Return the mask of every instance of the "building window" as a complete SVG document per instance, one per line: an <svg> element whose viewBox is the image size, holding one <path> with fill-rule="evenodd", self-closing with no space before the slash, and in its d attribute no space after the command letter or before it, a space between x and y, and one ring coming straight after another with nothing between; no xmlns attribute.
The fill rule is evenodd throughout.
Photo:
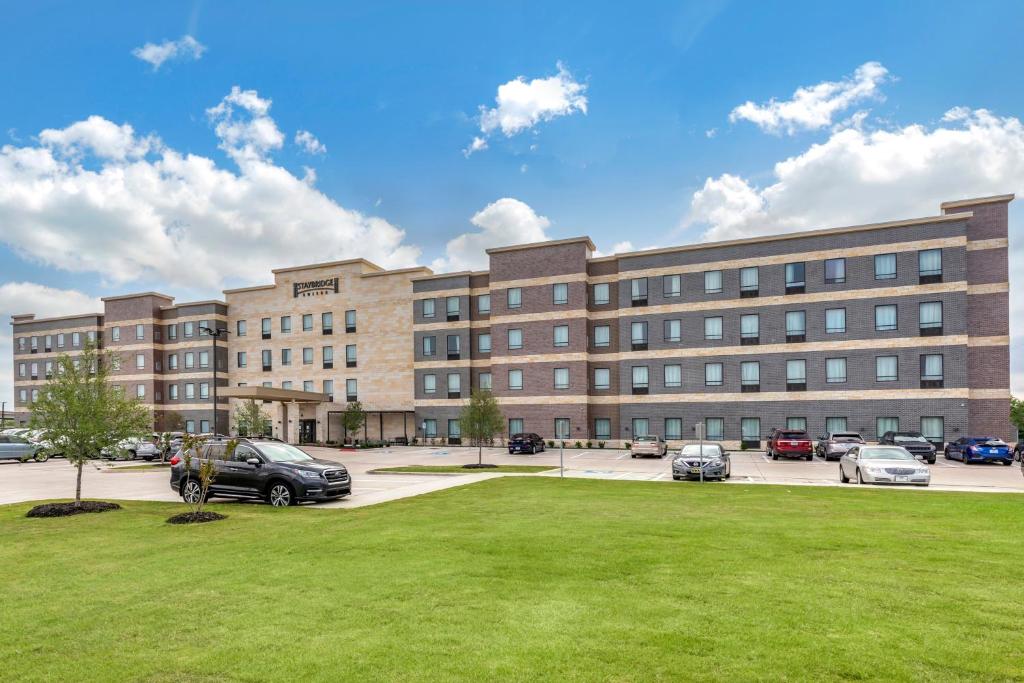
<svg viewBox="0 0 1024 683"><path fill-rule="evenodd" d="M491 353L491 335L488 333L483 333L478 336L478 351L481 353Z"/></svg>
<svg viewBox="0 0 1024 683"><path fill-rule="evenodd" d="M322 363L323 369L333 369L333 346L323 346L322 349Z"/></svg>
<svg viewBox="0 0 1024 683"><path fill-rule="evenodd" d="M632 350L646 350L648 347L648 323L643 321L631 323L631 342Z"/></svg>
<svg viewBox="0 0 1024 683"><path fill-rule="evenodd" d="M682 418L665 418L664 425L664 438L667 440L678 440L682 438Z"/></svg>
<svg viewBox="0 0 1024 683"><path fill-rule="evenodd" d="M634 306L646 306L648 302L648 285L647 278L637 278L631 280L631 304Z"/></svg>
<svg viewBox="0 0 1024 683"><path fill-rule="evenodd" d="M739 273L740 281L740 289L741 297L749 297L758 295L759 285L759 267L749 267L741 268Z"/></svg>
<svg viewBox="0 0 1024 683"><path fill-rule="evenodd" d="M280 316L280 333L289 333L292 331L291 322L291 316Z"/></svg>
<svg viewBox="0 0 1024 683"><path fill-rule="evenodd" d="M57 344L58 348L64 348L65 346L65 334L61 333L57 335Z"/></svg>
<svg viewBox="0 0 1024 683"><path fill-rule="evenodd" d="M507 307L510 309L520 308L522 305L522 292L521 288L509 288L507 291Z"/></svg>
<svg viewBox="0 0 1024 683"><path fill-rule="evenodd" d="M478 376L478 385L479 389L488 391L492 390L492 373L488 372L481 372Z"/></svg>
<svg viewBox="0 0 1024 683"><path fill-rule="evenodd" d="M920 364L921 388L941 388L944 383L944 363L942 354L925 354L920 356Z"/></svg>
<svg viewBox="0 0 1024 683"><path fill-rule="evenodd" d="M209 383L204 382L199 384L200 392L200 399L209 399Z"/></svg>
<svg viewBox="0 0 1024 683"><path fill-rule="evenodd" d="M461 376L457 373L449 373L447 376L447 388L448 398L459 398L461 395Z"/></svg>
<svg viewBox="0 0 1024 683"><path fill-rule="evenodd" d="M724 426L725 422L724 418L705 418L705 438L709 440L724 440Z"/></svg>
<svg viewBox="0 0 1024 683"><path fill-rule="evenodd" d="M839 308L837 309L827 309L825 312L825 330L827 334L842 333L846 333L846 312L845 308Z"/></svg>
<svg viewBox="0 0 1024 683"><path fill-rule="evenodd" d="M610 326L604 325L599 325L594 327L594 347L608 347L610 344Z"/></svg>
<svg viewBox="0 0 1024 683"><path fill-rule="evenodd" d="M137 324L135 327L135 334L136 340L144 340L145 336L145 326L142 324Z"/></svg>
<svg viewBox="0 0 1024 683"><path fill-rule="evenodd" d="M243 368L247 367L247 357L246 352L242 351L237 352L236 360L236 364L238 368Z"/></svg>
<svg viewBox="0 0 1024 683"><path fill-rule="evenodd" d="M247 326L246 320L237 320L236 323L236 337L242 337L246 336Z"/></svg>
<svg viewBox="0 0 1024 683"><path fill-rule="evenodd" d="M178 400L178 385L173 384L168 387L169 397L172 400Z"/></svg>
<svg viewBox="0 0 1024 683"><path fill-rule="evenodd" d="M741 315L741 344L757 344L759 337L759 318L758 314Z"/></svg>
<svg viewBox="0 0 1024 683"><path fill-rule="evenodd" d="M944 418L940 416L922 416L920 422L920 430L923 437L930 442L941 444L944 442Z"/></svg>
<svg viewBox="0 0 1024 683"><path fill-rule="evenodd" d="M509 390L522 390L523 386L523 379L522 370L518 369L513 369L508 371L508 380Z"/></svg>
<svg viewBox="0 0 1024 683"><path fill-rule="evenodd" d="M356 379L346 379L346 400L350 402L358 400L358 384Z"/></svg>
<svg viewBox="0 0 1024 683"><path fill-rule="evenodd" d="M184 354L185 364L185 369L193 369L195 366L195 356L194 352L188 352Z"/></svg>
<svg viewBox="0 0 1024 683"><path fill-rule="evenodd" d="M26 348L25 337L20 337L22 338L18 338L18 347L20 352L24 352Z"/></svg>
<svg viewBox="0 0 1024 683"><path fill-rule="evenodd" d="M681 320L677 319L672 320L665 320L663 333L665 342L681 342Z"/></svg>
<svg viewBox="0 0 1024 683"><path fill-rule="evenodd" d="M706 317L704 320L704 338L707 340L721 340L723 333L723 317Z"/></svg>
<svg viewBox="0 0 1024 683"><path fill-rule="evenodd" d="M432 394L436 393L436 374L425 374L423 378L423 387L424 393L428 394Z"/></svg>
<svg viewBox="0 0 1024 683"><path fill-rule="evenodd" d="M759 443L761 434L760 423L760 419L755 417L745 417L741 419L741 438L743 442L751 443L755 442Z"/></svg>
<svg viewBox="0 0 1024 683"><path fill-rule="evenodd" d="M513 350L521 349L523 344L522 330L518 328L512 328L507 331L508 349Z"/></svg>
<svg viewBox="0 0 1024 683"><path fill-rule="evenodd" d="M923 302L919 304L919 327L921 336L934 336L942 334L943 322L943 306L942 302Z"/></svg>
<svg viewBox="0 0 1024 683"><path fill-rule="evenodd" d="M210 364L208 351L200 351L199 354L199 368L209 368Z"/></svg>
<svg viewBox="0 0 1024 683"><path fill-rule="evenodd" d="M723 382L723 363L705 363L705 386L722 386Z"/></svg>
<svg viewBox="0 0 1024 683"><path fill-rule="evenodd" d="M634 438L649 436L650 435L649 428L649 420L646 418L632 418L631 425Z"/></svg>
<svg viewBox="0 0 1024 683"><path fill-rule="evenodd" d="M897 261L895 252L887 254L879 254L874 257L874 279L881 280L895 279L897 276Z"/></svg>
<svg viewBox="0 0 1024 683"><path fill-rule="evenodd" d="M681 365L675 364L664 365L664 385L668 388L676 388L681 387L682 383Z"/></svg>
<svg viewBox="0 0 1024 683"><path fill-rule="evenodd" d="M186 432L192 434L196 433L195 425L195 421L191 419L185 420L185 428Z"/></svg>
<svg viewBox="0 0 1024 683"><path fill-rule="evenodd" d="M459 419L449 419L447 423L448 425L448 437L450 441L456 442L460 440L461 436L460 422Z"/></svg>
<svg viewBox="0 0 1024 683"><path fill-rule="evenodd" d="M431 318L435 317L435 307L436 303L435 299L425 299L421 301L422 318Z"/></svg>
<svg viewBox="0 0 1024 683"><path fill-rule="evenodd" d="M897 329L897 306L892 304L887 305L875 305L875 327L876 331L891 331Z"/></svg>
<svg viewBox="0 0 1024 683"><path fill-rule="evenodd" d="M281 364L284 366L290 366L292 359L292 353L291 349L281 349Z"/></svg>
<svg viewBox="0 0 1024 683"><path fill-rule="evenodd" d="M708 271L704 272L704 290L706 294L710 294L721 293L723 290L723 282L722 271L718 270L714 271Z"/></svg>
<svg viewBox="0 0 1024 683"><path fill-rule="evenodd" d="M898 380L898 356L878 356L876 359L876 381L881 382L890 382Z"/></svg>
<svg viewBox="0 0 1024 683"><path fill-rule="evenodd" d="M460 319L460 298L457 296L446 297L446 319L449 321L456 321Z"/></svg>
<svg viewBox="0 0 1024 683"><path fill-rule="evenodd" d="M663 295L667 298L675 298L681 296L681 276L677 274L678 275L667 275L663 276Z"/></svg>
<svg viewBox="0 0 1024 683"><path fill-rule="evenodd" d="M273 382L269 381L265 381L260 384L264 388L273 388ZM286 388L290 388L291 382L282 382L282 388ZM285 384L289 385L286 387Z"/></svg>
<svg viewBox="0 0 1024 683"><path fill-rule="evenodd" d="M554 368L554 389L569 389L569 368Z"/></svg>
<svg viewBox="0 0 1024 683"><path fill-rule="evenodd" d="M569 327L566 325L559 325L553 327L553 341L555 347L567 347L569 344Z"/></svg>
<svg viewBox="0 0 1024 683"><path fill-rule="evenodd" d="M357 319L355 310L347 310L345 313L345 329L346 333L355 333L357 330Z"/></svg>
<svg viewBox="0 0 1024 683"><path fill-rule="evenodd" d="M600 283L593 285L593 303L596 305L604 305L610 303L610 287L608 283Z"/></svg>
<svg viewBox="0 0 1024 683"><path fill-rule="evenodd" d="M523 433L524 429L524 422L522 418L510 418L508 424L508 432L510 436L512 436Z"/></svg>
<svg viewBox="0 0 1024 683"><path fill-rule="evenodd" d="M447 360L458 360L461 356L461 338L457 335L447 335Z"/></svg>
<svg viewBox="0 0 1024 683"><path fill-rule="evenodd" d="M830 358L826 360L826 383L845 383L847 380L847 362L846 358Z"/></svg>
<svg viewBox="0 0 1024 683"><path fill-rule="evenodd" d="M649 371L647 366L633 366L631 371L632 387L633 394L646 394L649 390Z"/></svg>
<svg viewBox="0 0 1024 683"><path fill-rule="evenodd" d="M31 338L31 350L34 352L38 351L38 337L34 336L32 337Z"/></svg>
<svg viewBox="0 0 1024 683"><path fill-rule="evenodd" d="M568 303L568 283L556 283L552 285L553 303L555 305L563 305Z"/></svg>
<svg viewBox="0 0 1024 683"><path fill-rule="evenodd" d="M824 275L826 284L841 284L846 282L846 262L845 258L837 258L835 259L829 259L825 260L824 267L825 273Z"/></svg>
<svg viewBox="0 0 1024 683"><path fill-rule="evenodd" d="M195 398L195 385L192 383L185 383L185 396L186 400L190 400Z"/></svg>
<svg viewBox="0 0 1024 683"><path fill-rule="evenodd" d="M940 248L918 251L919 279L919 283L923 283L942 282L942 252Z"/></svg>
<svg viewBox="0 0 1024 683"><path fill-rule="evenodd" d="M788 343L801 342L806 340L806 311L788 311L786 314L786 337Z"/></svg>
<svg viewBox="0 0 1024 683"><path fill-rule="evenodd" d="M594 435L596 439L606 440L611 438L611 421L607 418L595 418L594 423Z"/></svg>
<svg viewBox="0 0 1024 683"><path fill-rule="evenodd" d="M740 363L741 377L741 391L746 392L759 391L760 382L759 365L759 361L749 361Z"/></svg>
<svg viewBox="0 0 1024 683"><path fill-rule="evenodd" d="M323 380L322 385L322 393L328 396L328 401L333 402L334 386L333 380Z"/></svg>
<svg viewBox="0 0 1024 683"><path fill-rule="evenodd" d="M802 390L806 389L806 359L789 359L786 364L787 390Z"/></svg>
<svg viewBox="0 0 1024 683"><path fill-rule="evenodd" d="M25 378L27 374L26 369L26 364L24 363L19 363L19 377Z"/></svg>
<svg viewBox="0 0 1024 683"><path fill-rule="evenodd" d="M570 420L567 418L554 418L554 431L556 439L562 440L570 438Z"/></svg>
<svg viewBox="0 0 1024 683"><path fill-rule="evenodd" d="M75 331L72 335L72 343L73 347L81 347L81 334ZM35 338L33 338L33 350L35 347Z"/></svg>
<svg viewBox="0 0 1024 683"><path fill-rule="evenodd" d="M599 390L605 390L610 388L610 369L606 368L594 368L594 389Z"/></svg>
<svg viewBox="0 0 1024 683"><path fill-rule="evenodd" d="M329 312L325 312L321 314L322 334L327 335L331 335L333 332L333 313Z"/></svg>
<svg viewBox="0 0 1024 683"><path fill-rule="evenodd" d="M270 371L272 368L272 352L269 350L261 350L261 363L263 371Z"/></svg>
<svg viewBox="0 0 1024 683"><path fill-rule="evenodd" d="M190 338L194 336L195 329L195 325L192 321L183 323L183 334L185 338Z"/></svg>
<svg viewBox="0 0 1024 683"><path fill-rule="evenodd" d="M177 354L170 354L167 358L167 363L168 369L172 370L176 370L178 367L178 358Z"/></svg>
<svg viewBox="0 0 1024 683"><path fill-rule="evenodd" d="M290 390L294 387L292 381L282 381L281 388L286 390ZM270 386L270 383L264 383L265 386Z"/></svg>
<svg viewBox="0 0 1024 683"><path fill-rule="evenodd" d="M800 431L807 432L807 421L805 417L787 417L786 422L786 429L789 430Z"/></svg>
<svg viewBox="0 0 1024 683"><path fill-rule="evenodd" d="M477 309L480 314L489 314L491 310L490 295L488 294L477 295Z"/></svg>
<svg viewBox="0 0 1024 683"><path fill-rule="evenodd" d="M303 365L309 365L313 364L313 347L304 347L302 350L302 361Z"/></svg>
<svg viewBox="0 0 1024 683"><path fill-rule="evenodd" d="M805 263L800 262L796 263L790 263L785 265L785 280L786 294L801 293L805 292Z"/></svg>
<svg viewBox="0 0 1024 683"><path fill-rule="evenodd" d="M307 332L313 330L313 318L312 314L302 314L302 329Z"/></svg>
<svg viewBox="0 0 1024 683"><path fill-rule="evenodd" d="M136 369L145 369L145 354L136 354Z"/></svg>
<svg viewBox="0 0 1024 683"><path fill-rule="evenodd" d="M113 327L111 330L111 340L114 342L120 342L120 327Z"/></svg>
<svg viewBox="0 0 1024 683"><path fill-rule="evenodd" d="M424 436L427 438L437 438L437 423L436 419L425 419L423 428L424 430Z"/></svg>
<svg viewBox="0 0 1024 683"><path fill-rule="evenodd" d="M422 355L426 357L431 357L435 355L436 351L436 336L426 336L422 338Z"/></svg>
<svg viewBox="0 0 1024 683"><path fill-rule="evenodd" d="M879 438L888 432L899 432L899 417L876 417L876 438Z"/></svg>

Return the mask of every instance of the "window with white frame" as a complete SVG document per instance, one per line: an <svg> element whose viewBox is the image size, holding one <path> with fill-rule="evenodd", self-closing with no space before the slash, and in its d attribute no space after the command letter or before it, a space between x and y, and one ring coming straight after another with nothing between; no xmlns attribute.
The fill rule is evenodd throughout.
<svg viewBox="0 0 1024 683"><path fill-rule="evenodd" d="M837 308L835 309L827 309L825 312L825 325L827 334L842 333L846 332L846 308Z"/></svg>
<svg viewBox="0 0 1024 683"><path fill-rule="evenodd" d="M897 261L895 252L886 254L879 254L874 257L874 278L878 280L896 279L897 275Z"/></svg>
<svg viewBox="0 0 1024 683"><path fill-rule="evenodd" d="M881 382L894 382L898 380L898 356L878 356L876 359L876 381Z"/></svg>
<svg viewBox="0 0 1024 683"><path fill-rule="evenodd" d="M436 374L425 374L423 377L423 387L424 393L428 394L432 394L436 393Z"/></svg>
<svg viewBox="0 0 1024 683"><path fill-rule="evenodd" d="M508 386L509 390L523 390L523 375L521 369L510 369L508 372Z"/></svg>
<svg viewBox="0 0 1024 683"><path fill-rule="evenodd" d="M491 353L491 337L490 333L483 333L478 336L478 351L481 353Z"/></svg>
<svg viewBox="0 0 1024 683"><path fill-rule="evenodd" d="M888 304L884 305L876 305L874 310L875 312L875 327L876 331L892 331L897 329L897 305L893 304Z"/></svg>
<svg viewBox="0 0 1024 683"><path fill-rule="evenodd" d="M608 283L599 283L594 285L593 286L593 303L596 305L602 305L610 303L610 287Z"/></svg>
<svg viewBox="0 0 1024 683"><path fill-rule="evenodd" d="M568 283L556 283L552 285L553 305L563 305L568 303Z"/></svg>
<svg viewBox="0 0 1024 683"><path fill-rule="evenodd" d="M723 333L723 318L716 316L714 317L704 317L704 336L706 340L721 340Z"/></svg>
<svg viewBox="0 0 1024 683"><path fill-rule="evenodd" d="M553 329L553 342L555 347L565 347L569 345L569 329L568 325L556 325Z"/></svg>
<svg viewBox="0 0 1024 683"><path fill-rule="evenodd" d="M826 361L826 383L843 383L847 381L847 358L828 358Z"/></svg>
<svg viewBox="0 0 1024 683"><path fill-rule="evenodd" d="M604 325L598 325L594 327L594 347L608 347L610 344L610 326Z"/></svg>
<svg viewBox="0 0 1024 683"><path fill-rule="evenodd" d="M682 438L682 418L665 418L664 423L664 438L667 440L678 440Z"/></svg>
<svg viewBox="0 0 1024 683"><path fill-rule="evenodd" d="M510 309L520 308L522 305L522 292L521 288L509 288L507 291L507 307Z"/></svg>
<svg viewBox="0 0 1024 683"><path fill-rule="evenodd" d="M512 328L507 331L508 349L513 350L521 349L523 345L523 336L522 329L518 328Z"/></svg>
<svg viewBox="0 0 1024 683"><path fill-rule="evenodd" d="M681 365L677 364L668 364L664 366L664 386L668 388L677 388L682 386L682 380Z"/></svg>
<svg viewBox="0 0 1024 683"><path fill-rule="evenodd" d="M610 389L610 369L606 368L594 368L594 388L599 390Z"/></svg>
<svg viewBox="0 0 1024 683"><path fill-rule="evenodd" d="M722 271L718 270L713 271L704 271L704 290L706 294L722 293L723 289L723 282Z"/></svg>
<svg viewBox="0 0 1024 683"><path fill-rule="evenodd" d="M569 368L554 368L553 372L554 374L554 389L569 389Z"/></svg>
<svg viewBox="0 0 1024 683"><path fill-rule="evenodd" d="M705 363L705 386L721 386L723 383L723 363Z"/></svg>

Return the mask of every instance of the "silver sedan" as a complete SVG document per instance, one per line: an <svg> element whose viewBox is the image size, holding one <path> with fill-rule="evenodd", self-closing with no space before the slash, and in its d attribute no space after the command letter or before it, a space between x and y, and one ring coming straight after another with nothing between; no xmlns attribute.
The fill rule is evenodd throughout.
<svg viewBox="0 0 1024 683"><path fill-rule="evenodd" d="M840 479L844 484L854 480L859 484L872 483L901 484L927 486L930 482L930 471L927 465L919 461L907 450L898 446L880 446L858 445L849 449L840 459Z"/></svg>
<svg viewBox="0 0 1024 683"><path fill-rule="evenodd" d="M731 461L729 456L719 444L713 443L705 443L702 448L699 444L691 444L683 446L678 455L673 459L672 466L673 479L677 480L688 479L700 479L703 470L703 478L724 480L731 477Z"/></svg>

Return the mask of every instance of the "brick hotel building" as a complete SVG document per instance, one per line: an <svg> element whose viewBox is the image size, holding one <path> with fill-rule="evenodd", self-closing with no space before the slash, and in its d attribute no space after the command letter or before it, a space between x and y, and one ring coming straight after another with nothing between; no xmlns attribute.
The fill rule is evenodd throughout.
<svg viewBox="0 0 1024 683"><path fill-rule="evenodd" d="M273 284L225 291L225 300L175 304L170 297L153 293L104 298L104 311L48 320L14 315L15 417L22 423L56 356L93 339L119 356L111 378L153 410L157 429L173 411L194 431L229 430L231 402L248 397L266 401L274 435L293 441L342 439L340 416L347 399L358 398L370 415L360 438L461 438L457 413L474 388L490 388L505 412L508 432L532 431L549 438L617 442L653 433L675 441L693 438L695 425L728 445L761 443L771 426L803 427L813 434L850 429L872 439L888 429L919 430L935 442L981 433L1009 438L1008 207L1012 195L943 203L939 216L595 257L589 237L490 249L488 271L436 274L425 268L386 271L362 259L276 269ZM199 328L225 330L216 340Z"/></svg>

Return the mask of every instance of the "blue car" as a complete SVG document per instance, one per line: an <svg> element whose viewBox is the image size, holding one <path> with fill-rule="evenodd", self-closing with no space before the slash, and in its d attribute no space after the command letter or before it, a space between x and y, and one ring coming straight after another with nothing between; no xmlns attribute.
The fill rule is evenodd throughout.
<svg viewBox="0 0 1024 683"><path fill-rule="evenodd" d="M948 444L945 449L945 459L956 459L961 460L966 464L978 462L997 462L1009 466L1013 461L1013 455L1007 443L995 437L963 437Z"/></svg>

